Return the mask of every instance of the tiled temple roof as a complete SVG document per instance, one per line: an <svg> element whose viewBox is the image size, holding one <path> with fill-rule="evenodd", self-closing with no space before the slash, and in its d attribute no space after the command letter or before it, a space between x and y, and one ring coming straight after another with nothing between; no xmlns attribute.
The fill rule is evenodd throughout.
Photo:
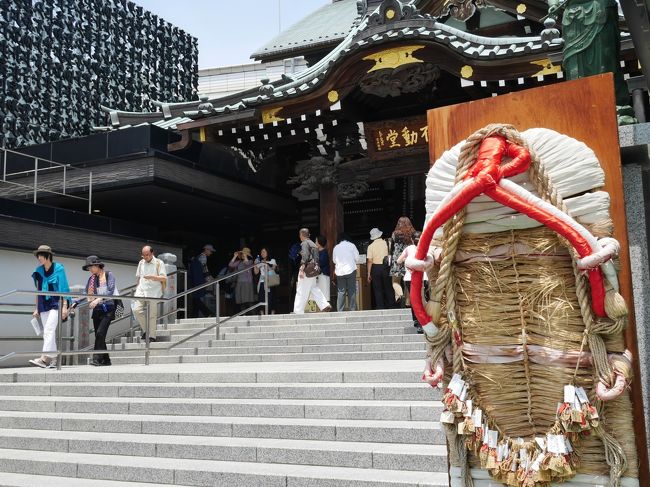
<svg viewBox="0 0 650 487"><path fill-rule="evenodd" d="M199 118L235 114L239 112L250 112L258 107L305 95L319 88L331 72L345 59L354 54L376 46L401 40L424 42L430 45L439 45L466 59L468 64L484 61L507 62L522 57L546 58L553 53L561 53L562 40L559 36L499 37L488 37L472 34L438 21L435 17L420 14L412 4L395 0L384 0L380 6L357 23L337 46L326 56L306 70L290 77L285 75L279 80L227 97L180 103L157 103L161 108L160 112L147 113L125 112L105 107L101 109L110 114L112 126L116 128L126 124L131 125L146 122L152 123L177 117ZM399 12L388 20L385 14L389 7Z"/></svg>

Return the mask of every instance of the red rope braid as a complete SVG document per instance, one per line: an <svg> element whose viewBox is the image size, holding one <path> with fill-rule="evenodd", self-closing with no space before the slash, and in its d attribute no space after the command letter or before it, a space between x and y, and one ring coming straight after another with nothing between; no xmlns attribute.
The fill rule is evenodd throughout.
<svg viewBox="0 0 650 487"><path fill-rule="evenodd" d="M477 158L465 177L470 183L465 187L445 205L438 209L423 231L416 253L416 258L424 261L436 230L477 196L484 194L498 202L528 216L566 238L582 258L592 254L592 250L589 244L579 232L544 209L534 206L517 195L510 193L498 185L502 177L509 177L525 172L528 168L531 160L529 151L525 148L507 141L501 136L489 136L482 141ZM605 292L602 272L599 266L588 271L592 298L592 309L597 316L605 316L604 303ZM423 271L412 271L411 300L413 310L419 322L424 326L430 321L423 305L422 298ZM513 159L508 163L501 166L501 161L504 155Z"/></svg>

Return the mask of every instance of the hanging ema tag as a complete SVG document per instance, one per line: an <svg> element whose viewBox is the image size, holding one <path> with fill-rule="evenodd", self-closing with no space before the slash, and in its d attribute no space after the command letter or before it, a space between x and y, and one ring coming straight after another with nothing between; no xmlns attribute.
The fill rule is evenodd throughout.
<svg viewBox="0 0 650 487"><path fill-rule="evenodd" d="M482 415L482 411L480 408L476 408L473 412L472 418L475 425L481 425L483 421Z"/></svg>
<svg viewBox="0 0 650 487"><path fill-rule="evenodd" d="M468 389L467 385L463 380L463 386L461 392L459 396L460 401L465 401L467 395Z"/></svg>
<svg viewBox="0 0 650 487"><path fill-rule="evenodd" d="M451 393L457 396L461 396L460 395L465 384L465 383L459 374L454 374L447 387Z"/></svg>
<svg viewBox="0 0 650 487"><path fill-rule="evenodd" d="M577 388L576 389L576 395L579 400L582 404L589 404L589 400L585 391L583 387L579 387Z"/></svg>
<svg viewBox="0 0 650 487"><path fill-rule="evenodd" d="M455 415L450 411L446 410L441 413L440 420L441 423L449 424L453 424L455 421Z"/></svg>
<svg viewBox="0 0 650 487"><path fill-rule="evenodd" d="M540 470L542 461L544 460L544 456L546 456L542 453L540 453L531 465L530 468L536 472Z"/></svg>
<svg viewBox="0 0 650 487"><path fill-rule="evenodd" d="M564 388L564 401L562 402L566 403L573 404L575 399L576 394L576 390L574 386L572 385L565 385Z"/></svg>
<svg viewBox="0 0 650 487"><path fill-rule="evenodd" d="M490 430L488 436L488 447L492 449L493 448L497 448L498 440L498 431L494 430Z"/></svg>
<svg viewBox="0 0 650 487"><path fill-rule="evenodd" d="M466 409L464 413L464 416L468 417L472 417L473 408L473 404L471 399L469 399L465 401Z"/></svg>

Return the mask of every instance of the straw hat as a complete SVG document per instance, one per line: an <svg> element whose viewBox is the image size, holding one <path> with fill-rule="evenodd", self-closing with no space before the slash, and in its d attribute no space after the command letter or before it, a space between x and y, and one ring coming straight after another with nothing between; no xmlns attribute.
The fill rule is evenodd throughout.
<svg viewBox="0 0 650 487"><path fill-rule="evenodd" d="M383 232L377 228L373 228L370 232L370 238L371 240L375 240L381 237L383 233Z"/></svg>
<svg viewBox="0 0 650 487"><path fill-rule="evenodd" d="M53 251L50 246L46 245L40 245L33 253L36 257L38 253L47 253L52 255L53 256L55 255Z"/></svg>

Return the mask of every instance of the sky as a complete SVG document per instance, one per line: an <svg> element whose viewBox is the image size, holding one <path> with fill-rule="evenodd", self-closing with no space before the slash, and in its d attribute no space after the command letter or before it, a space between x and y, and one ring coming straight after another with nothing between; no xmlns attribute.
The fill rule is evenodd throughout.
<svg viewBox="0 0 650 487"><path fill-rule="evenodd" d="M132 1L169 22L181 28L198 39L200 69L212 67L251 63L250 54L270 40L282 29L283 30L332 0L182 0L132 0Z"/></svg>

